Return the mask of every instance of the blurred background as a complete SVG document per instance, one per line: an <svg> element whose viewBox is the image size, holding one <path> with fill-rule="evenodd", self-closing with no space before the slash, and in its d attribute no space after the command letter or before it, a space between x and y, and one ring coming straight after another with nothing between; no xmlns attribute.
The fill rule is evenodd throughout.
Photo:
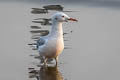
<svg viewBox="0 0 120 80"><path fill-rule="evenodd" d="M0 0L0 80L30 80L29 76L28 72L29 72L28 68L33 68L37 69L38 72L40 68L36 66L39 65L39 60L35 59L29 56L32 55L36 55L39 53L35 50L32 50L30 46L27 45L36 41L32 39L33 34L29 33L33 30L33 27L31 30L31 26L39 26L37 28L44 30L49 30L50 26L50 25L45 26L40 24L41 23L34 23L33 21L38 18L51 18L51 15L58 11L49 11L48 13L42 14L35 14L31 13L33 7L34 8L43 8L43 6L48 5L60 5L64 7L64 9L65 13L69 15L71 17L78 19L79 22L75 23L67 22L69 23L64 23L63 28L64 28L64 32L67 33L64 37L66 41L65 42L65 46L67 47L60 56L58 68L53 69L49 69L51 73L54 69L56 74L51 75L54 76L59 76L58 80L93 80L120 80L120 26L120 0ZM39 77L43 72L36 75ZM42 78L39 80L47 80ZM38 79L37 77L34 79ZM45 75L47 76L46 72Z"/></svg>

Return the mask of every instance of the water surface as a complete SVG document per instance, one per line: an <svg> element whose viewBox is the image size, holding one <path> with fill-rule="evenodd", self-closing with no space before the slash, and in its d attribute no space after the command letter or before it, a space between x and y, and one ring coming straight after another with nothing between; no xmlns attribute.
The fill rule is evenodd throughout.
<svg viewBox="0 0 120 80"><path fill-rule="evenodd" d="M120 72L120 68L119 70L120 64L120 57L119 59L120 53L120 35L119 37L120 31L120 22L119 24L120 18L120 12L119 8L116 9L107 7L83 6L73 5L75 6L68 5L64 5L66 11L67 10L72 10L75 12L66 12L68 15L79 20L79 22L71 22L63 24L64 32L70 33L66 35L65 34L65 39L70 40L65 42L65 45L69 47L71 49L65 49L59 58L59 64L58 68L54 68L49 70L55 71L54 70L58 72L57 76L58 75L64 79L71 80L114 80L112 79L119 80L120 78L119 76ZM0 24L0 34L1 38L0 43L0 55L1 53L0 60L0 79L3 80L30 80L28 71L29 72L28 68L34 68L39 71L41 69L40 68L36 66L39 64L39 60L29 56L34 54L37 55L37 51L31 49L27 44L34 42L31 38L32 34L29 31L33 30L29 27L32 26L42 26L39 24L32 23L32 20L41 17L49 17L55 12L53 11L46 15L42 14L35 15L30 13L32 8L38 7L42 7L43 3L42 5L22 3L7 3L3 2L5 3L0 3L0 11L1 9L0 19L1 23ZM48 29L49 31L50 26L47 26L42 29ZM62 79L57 79L60 80Z"/></svg>

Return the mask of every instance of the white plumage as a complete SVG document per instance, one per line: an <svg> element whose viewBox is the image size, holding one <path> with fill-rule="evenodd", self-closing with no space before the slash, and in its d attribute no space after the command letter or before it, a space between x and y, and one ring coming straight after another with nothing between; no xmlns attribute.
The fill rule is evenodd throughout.
<svg viewBox="0 0 120 80"><path fill-rule="evenodd" d="M60 12L55 13L52 17L52 26L50 32L47 36L41 37L40 38L37 42L37 46L40 56L44 57L44 63L46 66L46 60L49 58L55 58L56 62L56 66L57 64L59 54L61 54L62 50L63 52L64 46L63 33L62 24L63 22L67 22L68 20L77 21L76 19L71 18L64 13Z"/></svg>

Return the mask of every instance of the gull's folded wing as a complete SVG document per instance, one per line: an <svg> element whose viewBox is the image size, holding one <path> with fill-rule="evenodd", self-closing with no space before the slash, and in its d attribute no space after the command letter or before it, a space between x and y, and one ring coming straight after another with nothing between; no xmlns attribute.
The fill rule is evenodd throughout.
<svg viewBox="0 0 120 80"><path fill-rule="evenodd" d="M39 46L41 46L45 44L45 39L41 38L40 37L37 41L37 48L38 50Z"/></svg>

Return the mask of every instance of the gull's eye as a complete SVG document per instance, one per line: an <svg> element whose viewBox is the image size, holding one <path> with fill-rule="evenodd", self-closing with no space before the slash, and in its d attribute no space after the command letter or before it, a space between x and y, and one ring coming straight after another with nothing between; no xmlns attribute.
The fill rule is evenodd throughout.
<svg viewBox="0 0 120 80"><path fill-rule="evenodd" d="M62 17L64 17L63 15Z"/></svg>

